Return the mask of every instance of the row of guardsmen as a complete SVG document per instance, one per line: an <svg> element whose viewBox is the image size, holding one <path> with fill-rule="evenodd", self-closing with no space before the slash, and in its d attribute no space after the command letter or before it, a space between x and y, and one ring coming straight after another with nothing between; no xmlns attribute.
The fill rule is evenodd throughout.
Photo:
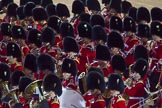
<svg viewBox="0 0 162 108"><path fill-rule="evenodd" d="M160 108L162 103L161 89L162 83L161 79L162 51L162 23L162 10L157 7L151 8L151 14L146 7L141 7L137 8L133 7L131 3L127 1L115 0L104 0L101 2L105 5L102 10L99 1L95 0L74 0L72 6L72 13L75 15L69 21L70 13L68 7L62 3L55 5L52 0L20 0L20 4L19 6L11 0L1 0L1 13L5 15L0 24L0 84L0 91L1 103L0 108L106 108L142 108L147 105L151 107L156 107Z"/></svg>

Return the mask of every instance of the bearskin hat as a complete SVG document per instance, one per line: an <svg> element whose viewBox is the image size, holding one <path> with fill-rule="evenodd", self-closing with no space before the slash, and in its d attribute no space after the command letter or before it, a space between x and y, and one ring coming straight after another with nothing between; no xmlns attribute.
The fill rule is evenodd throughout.
<svg viewBox="0 0 162 108"><path fill-rule="evenodd" d="M105 42L107 42L107 39L108 37L104 28L105 27L103 27L99 25L96 25L92 27L92 39L95 40L99 40L97 41L101 40Z"/></svg>
<svg viewBox="0 0 162 108"><path fill-rule="evenodd" d="M84 38L85 37L89 39L92 39L91 34L92 36L92 28L90 24L86 22L80 22L78 26L78 32L79 36Z"/></svg>
<svg viewBox="0 0 162 108"><path fill-rule="evenodd" d="M47 20L47 14L44 8L42 7L36 7L32 10L32 14L35 21L38 21Z"/></svg>
<svg viewBox="0 0 162 108"><path fill-rule="evenodd" d="M131 7L128 12L128 16L132 18L136 23L137 20L137 13L136 15L137 11L137 8L135 7Z"/></svg>
<svg viewBox="0 0 162 108"><path fill-rule="evenodd" d="M151 22L151 35L155 35L161 37L162 39L162 24L158 21L155 21Z"/></svg>
<svg viewBox="0 0 162 108"><path fill-rule="evenodd" d="M24 92L26 87L31 83L34 81L30 78L26 76L22 76L19 81L19 85L17 86L19 86L19 90L20 92Z"/></svg>
<svg viewBox="0 0 162 108"><path fill-rule="evenodd" d="M60 32L62 37L65 37L70 36L74 37L74 31L73 27L70 23L66 22L63 22L60 26Z"/></svg>
<svg viewBox="0 0 162 108"><path fill-rule="evenodd" d="M84 3L80 0L74 0L72 4L72 13L80 15L83 11L84 13Z"/></svg>
<svg viewBox="0 0 162 108"><path fill-rule="evenodd" d="M123 23L123 30L128 32L131 31L131 32L136 33L136 24L134 20L130 17L125 17Z"/></svg>
<svg viewBox="0 0 162 108"><path fill-rule="evenodd" d="M7 5L7 16L14 17L16 17L16 10L18 7L19 6L15 3L11 3Z"/></svg>
<svg viewBox="0 0 162 108"><path fill-rule="evenodd" d="M112 16L110 20L110 29L112 30L116 30L122 32L122 22L121 18L120 18L117 16Z"/></svg>
<svg viewBox="0 0 162 108"><path fill-rule="evenodd" d="M21 51L19 45L13 42L9 42L7 45L7 56L12 56L18 58L22 57L21 56Z"/></svg>
<svg viewBox="0 0 162 108"><path fill-rule="evenodd" d="M104 76L103 72L101 68L95 67L93 67L93 66L89 68L88 73L92 72L96 71L94 72L99 72L100 74Z"/></svg>
<svg viewBox="0 0 162 108"><path fill-rule="evenodd" d="M71 75L75 77L77 72L77 67L75 61L71 59L65 58L63 61L61 69L62 73L71 73Z"/></svg>
<svg viewBox="0 0 162 108"><path fill-rule="evenodd" d="M119 0L111 0L110 3L110 8L115 10L117 13L121 13L121 2L123 1Z"/></svg>
<svg viewBox="0 0 162 108"><path fill-rule="evenodd" d="M152 21L156 21L157 20L161 22L162 20L162 16L161 18L162 14L162 9L158 7L153 7L151 10L151 15Z"/></svg>
<svg viewBox="0 0 162 108"><path fill-rule="evenodd" d="M116 90L121 92L122 93L123 92L125 87L124 84L124 83L121 76L117 74L111 74L108 81L108 89L111 90Z"/></svg>
<svg viewBox="0 0 162 108"><path fill-rule="evenodd" d="M91 15L87 13L81 13L79 18L82 23L83 21L86 22L90 23L90 19Z"/></svg>
<svg viewBox="0 0 162 108"><path fill-rule="evenodd" d="M150 14L148 9L145 7L141 7L137 9L137 20L138 22L145 21L148 23L149 23L151 18L150 19Z"/></svg>
<svg viewBox="0 0 162 108"><path fill-rule="evenodd" d="M24 6L21 6L17 8L16 11L18 19L21 20L25 19L25 15L23 10L24 8Z"/></svg>
<svg viewBox="0 0 162 108"><path fill-rule="evenodd" d="M135 63L133 67L133 71L140 74L141 76L141 78L143 78L147 72L148 70L148 63L145 59L139 58Z"/></svg>
<svg viewBox="0 0 162 108"><path fill-rule="evenodd" d="M24 68L26 68L32 71L33 72L37 72L37 66L36 61L37 57L33 54L27 54L25 57L24 64ZM32 65L31 66L31 64L32 64Z"/></svg>
<svg viewBox="0 0 162 108"><path fill-rule="evenodd" d="M95 25L100 25L104 27L105 26L105 22L103 17L100 15L92 15L90 18L90 23L92 27Z"/></svg>
<svg viewBox="0 0 162 108"><path fill-rule="evenodd" d="M25 16L28 17L32 16L32 10L36 7L35 3L31 2L27 2L29 3L26 3L23 9L24 13ZM37 13L37 15L38 15L38 14Z"/></svg>
<svg viewBox="0 0 162 108"><path fill-rule="evenodd" d="M100 4L98 0L87 0L86 4L87 4L88 9L91 10L100 11L101 9L101 8Z"/></svg>
<svg viewBox="0 0 162 108"><path fill-rule="evenodd" d="M110 1L112 0L102 0L102 4L110 4Z"/></svg>
<svg viewBox="0 0 162 108"><path fill-rule="evenodd" d="M112 60L112 66L114 70L119 70L117 71L125 72L126 70L126 62L124 58L120 55L115 55L113 56L111 62Z"/></svg>
<svg viewBox="0 0 162 108"><path fill-rule="evenodd" d="M132 5L129 1L122 1L121 5L122 11L122 13L127 14L128 14L129 9L133 6Z"/></svg>
<svg viewBox="0 0 162 108"><path fill-rule="evenodd" d="M49 43L51 44L49 45L53 45L54 44L55 36L53 29L49 27L46 27L43 31L41 37L42 38L42 42Z"/></svg>
<svg viewBox="0 0 162 108"><path fill-rule="evenodd" d="M99 60L110 61L111 58L109 50L107 47L108 46L101 45L97 45L96 48L96 59Z"/></svg>
<svg viewBox="0 0 162 108"><path fill-rule="evenodd" d="M123 40L121 36L118 32L113 31L109 34L107 44L109 48L111 48L115 47L121 49L125 48L124 47L124 43Z"/></svg>
<svg viewBox="0 0 162 108"><path fill-rule="evenodd" d="M1 28L1 34L4 36L11 36L11 27L12 27L10 23L6 22L2 22L4 23L1 23L0 30Z"/></svg>
<svg viewBox="0 0 162 108"><path fill-rule="evenodd" d="M148 61L149 57L148 51L146 47L142 45L139 45L135 47L134 54L134 59L137 60L140 58L142 58Z"/></svg>
<svg viewBox="0 0 162 108"><path fill-rule="evenodd" d="M41 0L41 4L40 2L41 6L45 7L50 4L53 4L53 1L51 0Z"/></svg>
<svg viewBox="0 0 162 108"><path fill-rule="evenodd" d="M42 71L47 69L53 72L55 71L55 68L56 60L49 55L44 53L41 53L37 58L37 65L39 70L43 70Z"/></svg>
<svg viewBox="0 0 162 108"><path fill-rule="evenodd" d="M146 24L144 24L140 23L139 25L138 23L137 30L137 35L140 37L152 38L150 36L150 29L148 25Z"/></svg>
<svg viewBox="0 0 162 108"><path fill-rule="evenodd" d="M102 92L100 93L104 93L106 84L105 83L103 75L102 75L98 72L93 71L93 72L88 73L86 80L87 85L87 89L90 90L98 89Z"/></svg>
<svg viewBox="0 0 162 108"><path fill-rule="evenodd" d="M36 4L34 5L40 5L41 0L20 0L20 6L25 5L29 2L32 2Z"/></svg>
<svg viewBox="0 0 162 108"><path fill-rule="evenodd" d="M60 27L61 23L62 23L60 18L56 16L50 16L47 22L47 25L53 29L58 33L60 33Z"/></svg>
<svg viewBox="0 0 162 108"><path fill-rule="evenodd" d="M47 5L45 9L47 13L48 17L55 15L56 15L56 9L55 11L56 6L54 4L50 4L48 5Z"/></svg>
<svg viewBox="0 0 162 108"><path fill-rule="evenodd" d="M72 52L79 53L79 48L78 44L74 38L70 37L65 37L63 40L63 48L65 52Z"/></svg>
<svg viewBox="0 0 162 108"><path fill-rule="evenodd" d="M21 71L15 70L17 71L12 72L10 80L12 86L18 86L19 85L19 81L21 77L25 76L25 74Z"/></svg>
<svg viewBox="0 0 162 108"><path fill-rule="evenodd" d="M12 36L14 38L18 39L22 39L26 40L26 34L24 28L22 26L14 25L11 30Z"/></svg>
<svg viewBox="0 0 162 108"><path fill-rule="evenodd" d="M20 0L19 4L20 2L20 6L24 5L30 0Z"/></svg>
<svg viewBox="0 0 162 108"><path fill-rule="evenodd" d="M61 96L62 92L62 86L60 78L54 74L48 74L48 76L47 74L43 80L43 87L46 92L54 91L56 95Z"/></svg>
<svg viewBox="0 0 162 108"><path fill-rule="evenodd" d="M1 7L4 8L2 7L7 7L7 5L14 2L14 0L1 0Z"/></svg>
<svg viewBox="0 0 162 108"><path fill-rule="evenodd" d="M10 69L9 65L5 64L7 63L2 63L1 61L0 66L0 81L9 81L10 77Z"/></svg>
<svg viewBox="0 0 162 108"><path fill-rule="evenodd" d="M70 13L68 8L65 4L59 3L56 5L56 13L58 17L70 17Z"/></svg>
<svg viewBox="0 0 162 108"><path fill-rule="evenodd" d="M39 30L35 29L31 29L29 32L28 37L27 39L29 43L33 44L34 43L37 47L41 47L42 43L41 36L41 32Z"/></svg>

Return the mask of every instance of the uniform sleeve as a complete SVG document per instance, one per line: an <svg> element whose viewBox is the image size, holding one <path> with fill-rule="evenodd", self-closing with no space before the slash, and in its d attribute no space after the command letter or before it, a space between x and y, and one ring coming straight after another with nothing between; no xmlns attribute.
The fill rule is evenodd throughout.
<svg viewBox="0 0 162 108"><path fill-rule="evenodd" d="M59 100L57 98L49 102L50 108L59 108L60 106Z"/></svg>
<svg viewBox="0 0 162 108"><path fill-rule="evenodd" d="M125 99L120 95L119 94L117 101L117 108L127 108Z"/></svg>
<svg viewBox="0 0 162 108"><path fill-rule="evenodd" d="M30 52L29 48L25 47L24 46L23 51L24 56L25 56L30 53Z"/></svg>
<svg viewBox="0 0 162 108"><path fill-rule="evenodd" d="M106 104L104 100L99 101L95 102L97 103L91 104L91 108L106 108Z"/></svg>
<svg viewBox="0 0 162 108"><path fill-rule="evenodd" d="M122 101L118 101L118 108L127 108L125 100L120 100Z"/></svg>
<svg viewBox="0 0 162 108"><path fill-rule="evenodd" d="M143 93L144 89L144 84L140 83L138 83L134 86L129 88L130 87L126 87L125 92L126 94L130 96L134 96L142 93L139 93L142 91Z"/></svg>

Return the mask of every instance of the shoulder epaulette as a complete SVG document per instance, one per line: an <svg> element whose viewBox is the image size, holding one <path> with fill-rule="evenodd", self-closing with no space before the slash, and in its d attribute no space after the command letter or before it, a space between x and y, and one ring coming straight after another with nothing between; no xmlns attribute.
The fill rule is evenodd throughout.
<svg viewBox="0 0 162 108"><path fill-rule="evenodd" d="M117 102L124 101L126 100L120 95L118 95L118 97Z"/></svg>
<svg viewBox="0 0 162 108"><path fill-rule="evenodd" d="M57 97L56 96L51 104L59 104L59 101Z"/></svg>
<svg viewBox="0 0 162 108"><path fill-rule="evenodd" d="M140 83L144 84L143 81L139 81L136 83Z"/></svg>
<svg viewBox="0 0 162 108"><path fill-rule="evenodd" d="M100 96L99 95L97 99L96 102L101 101L105 101L101 95Z"/></svg>
<svg viewBox="0 0 162 108"><path fill-rule="evenodd" d="M77 59L73 59L79 64L80 64L79 58L75 58Z"/></svg>

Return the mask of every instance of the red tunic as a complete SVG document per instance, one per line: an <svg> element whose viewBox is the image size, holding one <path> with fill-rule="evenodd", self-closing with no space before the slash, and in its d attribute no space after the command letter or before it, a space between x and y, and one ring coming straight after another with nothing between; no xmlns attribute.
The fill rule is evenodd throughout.
<svg viewBox="0 0 162 108"><path fill-rule="evenodd" d="M23 57L24 57L31 52L30 51L30 50L28 46L22 46L21 49Z"/></svg>
<svg viewBox="0 0 162 108"><path fill-rule="evenodd" d="M74 22L73 26L74 28L74 33L76 37L78 33L78 26L80 22L80 19L78 17Z"/></svg>
<svg viewBox="0 0 162 108"><path fill-rule="evenodd" d="M7 55L6 57L7 51L7 43L6 42L2 42L1 40L0 45L0 62L5 62L6 64L7 60L6 62L7 59Z"/></svg>
<svg viewBox="0 0 162 108"><path fill-rule="evenodd" d="M50 108L59 108L60 107L60 103L58 99L59 98L53 98L55 99L51 99L48 101Z"/></svg>
<svg viewBox="0 0 162 108"><path fill-rule="evenodd" d="M105 100L103 99L102 95L98 95L100 96L95 96L93 102L92 100L91 107L89 108L105 108L106 106Z"/></svg>
<svg viewBox="0 0 162 108"><path fill-rule="evenodd" d="M110 108L127 108L125 99L124 99L122 95L117 95L113 96L110 103L111 103L110 106Z"/></svg>
<svg viewBox="0 0 162 108"><path fill-rule="evenodd" d="M125 61L126 59L126 64L129 65L133 64L135 60L134 59L133 52L135 48L135 45L136 47L139 43L139 42L138 38L129 36L126 36L124 39L125 43L125 47L124 50L126 53L126 57Z"/></svg>
<svg viewBox="0 0 162 108"><path fill-rule="evenodd" d="M40 49L40 53L46 53L50 55L55 58L57 54L57 49L54 47L47 48L46 46L42 46Z"/></svg>
<svg viewBox="0 0 162 108"><path fill-rule="evenodd" d="M94 97L91 93L87 92L83 95L83 97L86 102L86 107L90 107L91 103L91 101L92 101Z"/></svg>
<svg viewBox="0 0 162 108"><path fill-rule="evenodd" d="M2 102L0 102L0 108L2 108Z"/></svg>
<svg viewBox="0 0 162 108"><path fill-rule="evenodd" d="M12 72L16 70L21 71L23 70L23 67L21 63L12 63L14 64L10 64L11 73Z"/></svg>
<svg viewBox="0 0 162 108"><path fill-rule="evenodd" d="M96 54L96 50L95 52L94 49L89 45L85 47L81 47L80 52L81 55L77 58L79 58L79 64L77 65L79 72L86 72L86 63L92 63L95 58Z"/></svg>
<svg viewBox="0 0 162 108"><path fill-rule="evenodd" d="M64 88L68 87L74 90L77 90L77 87L75 79L72 75L70 78L62 81L62 85Z"/></svg>
<svg viewBox="0 0 162 108"><path fill-rule="evenodd" d="M62 48L62 41L63 39L61 35L56 35L55 37L54 46L61 48Z"/></svg>
<svg viewBox="0 0 162 108"><path fill-rule="evenodd" d="M111 64L110 63L107 67L106 69L106 67L102 68L101 68L103 73L104 77L108 77L109 75L113 73L113 69ZM95 67L99 67L100 68L101 67L98 63L98 61L95 62L90 66Z"/></svg>
<svg viewBox="0 0 162 108"><path fill-rule="evenodd" d="M130 87L126 87L125 92L128 96L129 94L128 107L128 108L132 106L132 108L135 108L140 107L138 106L144 104L142 102L138 103L138 102L143 100L146 94L146 92L144 88L145 88L145 85L143 81L139 81L134 85L133 86L133 87L128 88ZM137 103L139 104L136 104ZM137 105L134 105L135 104Z"/></svg>

